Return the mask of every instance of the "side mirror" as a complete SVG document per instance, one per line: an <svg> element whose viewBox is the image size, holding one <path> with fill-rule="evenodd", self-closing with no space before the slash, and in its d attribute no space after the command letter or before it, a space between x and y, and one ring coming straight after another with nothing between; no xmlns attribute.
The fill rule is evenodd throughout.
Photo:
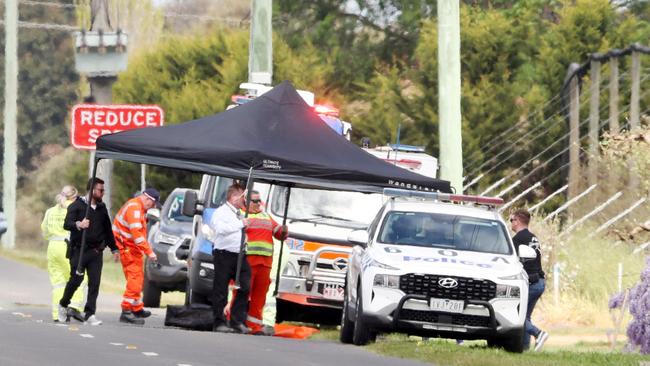
<svg viewBox="0 0 650 366"><path fill-rule="evenodd" d="M367 231L365 230L353 230L348 236L348 241L356 245L360 245L365 248L367 245L369 239L369 235Z"/></svg>
<svg viewBox="0 0 650 366"><path fill-rule="evenodd" d="M160 220L160 209L156 208L152 208L147 211L146 216L147 220L152 223L156 222Z"/></svg>
<svg viewBox="0 0 650 366"><path fill-rule="evenodd" d="M198 196L196 192L197 191L189 190L185 192L183 201L182 212L183 216L193 217L197 212Z"/></svg>
<svg viewBox="0 0 650 366"><path fill-rule="evenodd" d="M537 252L532 248L527 245L519 245L518 249L519 257L522 259L535 259L537 256Z"/></svg>

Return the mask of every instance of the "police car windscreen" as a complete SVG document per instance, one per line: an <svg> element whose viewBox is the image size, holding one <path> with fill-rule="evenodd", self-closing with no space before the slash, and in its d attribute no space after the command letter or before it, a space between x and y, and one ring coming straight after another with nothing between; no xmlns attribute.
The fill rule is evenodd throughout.
<svg viewBox="0 0 650 366"><path fill-rule="evenodd" d="M506 254L512 254L512 250L507 239L507 231L501 223L495 220L482 219L463 216L430 213L393 211L387 215L382 226L379 238L380 243L452 249L487 253Z"/></svg>

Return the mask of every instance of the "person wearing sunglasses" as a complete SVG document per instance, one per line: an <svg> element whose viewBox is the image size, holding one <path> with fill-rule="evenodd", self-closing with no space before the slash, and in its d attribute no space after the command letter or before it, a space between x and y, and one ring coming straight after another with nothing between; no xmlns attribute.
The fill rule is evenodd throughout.
<svg viewBox="0 0 650 366"><path fill-rule="evenodd" d="M87 184L87 189L90 194L90 202L88 202L88 194L79 197L68 206L64 222L64 229L70 231L70 238L71 252L70 259L71 273L70 278L66 284L63 295L59 302L58 317L60 321L69 321L70 317L92 325L99 325L103 323L95 315L103 262L103 250L107 246L111 249L115 262L120 258L112 231L111 220L106 206L102 201L104 193L104 181L98 178L90 178ZM85 274L77 275L77 267L80 263L88 277L88 290L86 303L84 309L85 315L83 316L74 308L68 307L74 294L81 284ZM79 260L81 253L81 242L84 231L86 239L81 262ZM85 211L90 204L87 217Z"/></svg>
<svg viewBox="0 0 650 366"><path fill-rule="evenodd" d="M263 310L266 302L266 298L271 282L270 276L273 259L274 244L272 239L284 240L288 235L288 228L277 223L264 211L259 192L251 190L248 218L249 224L246 228L247 248L247 260L251 270L250 299L246 325L250 328L253 335L274 335L274 328L263 324Z"/></svg>
<svg viewBox="0 0 650 366"><path fill-rule="evenodd" d="M537 254L536 258L524 261L523 265L529 277L529 282L528 303L525 323L524 344L524 349L530 348L530 335L536 338L534 351L540 351L550 334L538 328L532 323L531 316L535 306L538 300L542 295L545 289L545 274L542 268L541 259L541 250L539 241L535 235L527 229L530 221L530 213L524 209L516 209L510 216L509 220L511 225L511 229L516 233L512 239L515 246L518 250L519 245L527 245L534 249Z"/></svg>

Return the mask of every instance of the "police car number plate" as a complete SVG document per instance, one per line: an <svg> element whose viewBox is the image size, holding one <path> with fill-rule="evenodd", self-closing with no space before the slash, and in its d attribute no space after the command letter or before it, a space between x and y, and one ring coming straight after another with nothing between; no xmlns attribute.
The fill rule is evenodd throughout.
<svg viewBox="0 0 650 366"><path fill-rule="evenodd" d="M453 313L462 313L464 309L464 301L460 300L453 300L432 298L430 300L430 309L434 311L448 312Z"/></svg>
<svg viewBox="0 0 650 366"><path fill-rule="evenodd" d="M344 290L342 286L338 285L331 285L325 284L323 290L323 296L328 299L337 300L341 300L341 302L344 298Z"/></svg>

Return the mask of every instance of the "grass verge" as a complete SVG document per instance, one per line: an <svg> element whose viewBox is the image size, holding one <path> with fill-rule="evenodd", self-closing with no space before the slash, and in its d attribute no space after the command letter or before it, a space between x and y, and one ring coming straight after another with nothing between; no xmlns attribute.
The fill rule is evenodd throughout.
<svg viewBox="0 0 650 366"><path fill-rule="evenodd" d="M402 335L389 335L378 339L376 343L367 346L368 349L379 354L408 359L415 359L442 366L467 366L471 365L492 366L508 366L523 365L530 366L553 365L623 365L638 366L650 361L650 356L642 356L637 354L609 353L607 343L578 343L569 348L563 347L550 347L542 352L526 352L522 354L509 353L501 349L486 348L485 342L479 341L466 342L463 346L456 345L454 341L444 340L433 340L425 341Z"/></svg>

